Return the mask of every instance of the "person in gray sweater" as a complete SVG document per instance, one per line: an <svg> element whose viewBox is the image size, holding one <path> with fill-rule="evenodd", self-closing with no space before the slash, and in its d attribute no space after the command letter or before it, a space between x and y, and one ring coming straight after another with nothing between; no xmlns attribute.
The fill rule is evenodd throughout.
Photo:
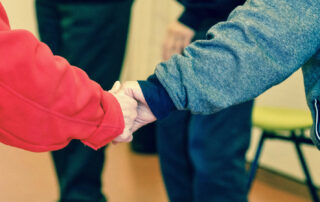
<svg viewBox="0 0 320 202"><path fill-rule="evenodd" d="M249 101L223 110L217 113L209 115L192 114L189 110L172 112L169 116L157 123L157 147L160 159L162 175L164 180L168 196L171 202L214 201L234 201L243 202L247 200L245 161L245 155L250 143L251 125L251 116L253 101ZM184 10L180 17L169 25L163 46L163 59L168 60L172 55L182 53L185 46L196 40L202 40L206 38L206 33L213 24L226 20L229 14L235 7L243 4L246 0L181 0ZM226 147L219 142L224 142L232 138L234 139L232 146ZM233 191L231 196L228 191ZM224 182L229 180L229 184Z"/></svg>
<svg viewBox="0 0 320 202"><path fill-rule="evenodd" d="M154 74L146 81L130 81L122 85L122 89L139 101L139 109L134 130L157 119L162 119L175 110L189 110L195 114L212 114L231 106L250 100L283 81L302 66L307 101L313 117L313 125L311 131L311 137L315 145L320 148L319 124L320 76L320 5L318 0L248 0L245 4L232 11L227 21L219 23L209 29L206 40L195 41L184 49L183 54L172 56L168 61L160 63L157 67ZM235 139L231 138L226 141L218 143L228 147L232 146ZM233 195L232 190L227 193Z"/></svg>

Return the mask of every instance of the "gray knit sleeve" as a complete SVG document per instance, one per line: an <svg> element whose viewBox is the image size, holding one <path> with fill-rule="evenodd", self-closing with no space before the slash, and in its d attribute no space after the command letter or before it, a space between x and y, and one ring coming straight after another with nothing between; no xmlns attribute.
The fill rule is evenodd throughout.
<svg viewBox="0 0 320 202"><path fill-rule="evenodd" d="M178 109L187 109L195 113L209 114L230 106L252 99L271 87L283 81L307 61L317 50L320 46L320 5L318 0L251 0L233 11L226 22L219 23L211 28L207 34L208 39L194 42L185 49L182 55L175 55L169 60L158 65L155 72L157 77L166 90Z"/></svg>

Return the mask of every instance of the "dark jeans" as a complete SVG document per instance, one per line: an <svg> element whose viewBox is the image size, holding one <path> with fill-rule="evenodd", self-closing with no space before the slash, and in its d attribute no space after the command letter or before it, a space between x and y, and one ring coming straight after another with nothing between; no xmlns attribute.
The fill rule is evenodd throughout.
<svg viewBox="0 0 320 202"><path fill-rule="evenodd" d="M157 129L157 140L162 172L170 202L243 202L247 201L247 195L246 184L247 180L245 168L245 154L248 148L250 140L251 122L251 112L253 101L232 107L212 115L192 115L186 111L180 111L174 112L167 118L159 122L159 126Z"/></svg>
<svg viewBox="0 0 320 202"><path fill-rule="evenodd" d="M245 168L245 154L249 146L251 129L251 116L253 100L224 110L211 115L193 115L186 111L177 111L172 113L165 119L158 122L157 133L157 146L160 159L162 173L168 195L171 202L243 202L247 201L247 193L246 186L247 178ZM207 30L214 24L222 19L210 19L202 23L201 29L196 32L196 39L203 39Z"/></svg>
<svg viewBox="0 0 320 202"><path fill-rule="evenodd" d="M86 71L91 79L95 80L106 90L110 89L115 81L119 78L125 50L132 0L127 0L118 2L94 3L58 3L48 0L36 0L36 6L37 18L41 40L47 44L52 49L53 53L65 57L71 64L79 67ZM101 192L101 174L103 169L104 159L104 149L95 151L85 146L78 141L72 141L67 147L59 151L52 152L54 162L58 178L60 189L60 201L76 202L88 202L107 201Z"/></svg>

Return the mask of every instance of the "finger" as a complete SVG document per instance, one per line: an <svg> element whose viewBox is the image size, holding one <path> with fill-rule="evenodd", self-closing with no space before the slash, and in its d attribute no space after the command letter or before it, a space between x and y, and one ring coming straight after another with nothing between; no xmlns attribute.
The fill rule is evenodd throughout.
<svg viewBox="0 0 320 202"><path fill-rule="evenodd" d="M184 42L182 37L177 36L177 38L175 40L174 49L172 51L172 55L177 54L181 54L184 48Z"/></svg>
<svg viewBox="0 0 320 202"><path fill-rule="evenodd" d="M121 86L121 85L120 81L116 81L113 86L109 91L111 93L116 93L120 90Z"/></svg>
<svg viewBox="0 0 320 202"><path fill-rule="evenodd" d="M163 46L162 53L162 59L165 61L169 59L170 57L169 58L170 54L169 52L170 48L170 44L169 46L168 41L166 41Z"/></svg>
<svg viewBox="0 0 320 202"><path fill-rule="evenodd" d="M133 140L133 136L131 135L124 141L127 142L131 142Z"/></svg>
<svg viewBox="0 0 320 202"><path fill-rule="evenodd" d="M172 55L172 49L175 49L174 44L175 46L175 37L174 33L171 32L167 35L165 43L163 50L163 59L166 60L170 59L170 58Z"/></svg>
<svg viewBox="0 0 320 202"><path fill-rule="evenodd" d="M185 37L183 39L183 49L187 47L191 42L191 38Z"/></svg>
<svg viewBox="0 0 320 202"><path fill-rule="evenodd" d="M131 129L132 133L136 132L137 130L143 126L142 124L135 122L132 127Z"/></svg>
<svg viewBox="0 0 320 202"><path fill-rule="evenodd" d="M168 59L172 57L172 56L176 54L180 54L181 53L183 49L182 46L183 48L183 43L182 39L178 33L175 33L174 37L173 35L173 40L171 42L171 46L169 52L168 50L169 55L168 53Z"/></svg>
<svg viewBox="0 0 320 202"><path fill-rule="evenodd" d="M124 142L128 142L132 141L133 137L132 136L132 132L127 131L122 134L116 137L113 141L113 142L117 143Z"/></svg>
<svg viewBox="0 0 320 202"><path fill-rule="evenodd" d="M127 143L132 141L133 140L133 136L132 135L126 138L120 139L122 140L113 140L112 143L114 145L116 145L120 143Z"/></svg>
<svg viewBox="0 0 320 202"><path fill-rule="evenodd" d="M123 84L122 83L121 89L124 94L132 98L133 99L132 102L135 102L130 105L133 106L135 109L137 106L138 102L145 102L145 100L143 96L142 91L140 87L140 86L137 81L128 81Z"/></svg>

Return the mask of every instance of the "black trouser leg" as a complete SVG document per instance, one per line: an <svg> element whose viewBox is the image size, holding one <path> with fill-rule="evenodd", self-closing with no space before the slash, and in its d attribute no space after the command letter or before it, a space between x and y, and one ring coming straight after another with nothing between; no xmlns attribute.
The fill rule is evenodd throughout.
<svg viewBox="0 0 320 202"><path fill-rule="evenodd" d="M118 2L98 3L73 3L63 4L53 3L49 1L37 0L36 5L37 16L39 27L39 31L41 39L50 46L54 53L61 55L67 59L71 64L79 67L86 71L91 79L95 80L106 90L111 88L114 82L119 78L125 50L132 0ZM60 189L60 201L75 201L79 202L84 201L89 202L106 201L101 191L101 174L103 169L104 159L104 149L95 151L85 146L79 141L72 141L65 149L58 151L52 152L54 162L58 178Z"/></svg>

